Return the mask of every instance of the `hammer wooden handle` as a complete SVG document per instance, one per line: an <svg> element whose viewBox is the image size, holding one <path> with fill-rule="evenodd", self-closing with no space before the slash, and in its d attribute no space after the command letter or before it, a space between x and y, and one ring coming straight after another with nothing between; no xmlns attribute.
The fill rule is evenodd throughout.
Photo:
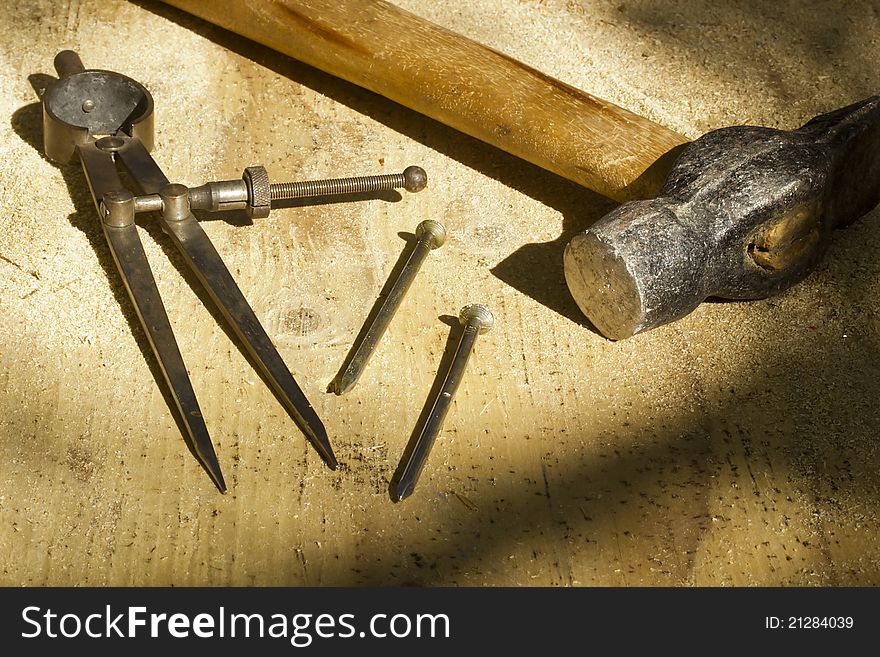
<svg viewBox="0 0 880 657"><path fill-rule="evenodd" d="M673 148L687 141L685 137L626 110L571 87L505 55L379 0L167 0L170 4L322 70L380 94L461 131L619 201L653 195L666 177L669 158L660 159Z"/></svg>

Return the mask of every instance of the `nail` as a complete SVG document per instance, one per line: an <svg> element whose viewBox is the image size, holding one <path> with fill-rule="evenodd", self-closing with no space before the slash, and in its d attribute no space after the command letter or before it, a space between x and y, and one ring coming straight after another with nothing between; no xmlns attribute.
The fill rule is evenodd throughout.
<svg viewBox="0 0 880 657"><path fill-rule="evenodd" d="M397 468L401 475L391 484L391 496L394 501L401 501L412 494L436 438L439 433L463 374L478 335L487 332L493 327L494 318L487 306L480 304L470 304L461 309L458 319L464 328L453 358L446 372L442 387L433 401L430 413L418 434L414 447Z"/></svg>
<svg viewBox="0 0 880 657"><path fill-rule="evenodd" d="M443 245L446 239L446 230L440 222L427 220L420 223L416 229L417 243L412 253L373 317L361 334L361 338L355 345L344 363L338 375L327 389L340 395L350 390L361 375L380 340L429 252Z"/></svg>

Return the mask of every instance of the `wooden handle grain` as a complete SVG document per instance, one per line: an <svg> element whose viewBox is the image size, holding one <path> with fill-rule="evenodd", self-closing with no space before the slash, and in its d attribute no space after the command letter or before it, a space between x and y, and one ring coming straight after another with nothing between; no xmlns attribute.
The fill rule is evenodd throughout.
<svg viewBox="0 0 880 657"><path fill-rule="evenodd" d="M667 170L665 154L688 140L683 136L635 114L569 86L507 56L379 0L166 0L172 5L348 81L371 90L470 135L614 199L621 201L655 194Z"/></svg>

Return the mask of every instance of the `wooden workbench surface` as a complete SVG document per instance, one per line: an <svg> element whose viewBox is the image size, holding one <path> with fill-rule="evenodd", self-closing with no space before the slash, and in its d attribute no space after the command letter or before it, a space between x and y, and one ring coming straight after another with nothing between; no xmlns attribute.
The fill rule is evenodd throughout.
<svg viewBox="0 0 880 657"><path fill-rule="evenodd" d="M382 99L157 3L28 1L0 6L0 113L8 120L0 145L0 585L390 584L465 585L880 584L880 316L880 228L878 210L836 236L826 261L805 282L786 295L762 302L707 304L680 322L622 342L609 342L589 329L564 287L561 256L566 240L613 207L611 202ZM191 184L236 177L246 165L262 163L276 180L394 172L416 163L428 170L429 188L418 194L289 207L251 225L215 217L206 230L325 424L343 467L329 472L206 307L162 232L145 216L141 234L231 491L220 496L186 448L149 364L148 347L116 273L81 172L74 166L56 166L41 156L41 119L34 88L44 86L56 51L75 48L88 67L112 69L144 83L156 100L157 160L172 180ZM635 0L434 2L399 1L399 5L694 138L710 128L745 123L787 128L879 91L880 17L874 2L738 2ZM392 505L387 485L429 391L451 330L447 319L470 301L486 302L495 312L496 329L480 339L448 420L413 498ZM359 385L343 398L325 392L418 221L430 218L445 222L450 240L429 258Z"/></svg>

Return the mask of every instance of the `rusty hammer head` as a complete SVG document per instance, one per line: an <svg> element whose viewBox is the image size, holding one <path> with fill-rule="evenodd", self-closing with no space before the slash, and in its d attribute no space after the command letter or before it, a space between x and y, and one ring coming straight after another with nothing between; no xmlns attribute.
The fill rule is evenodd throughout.
<svg viewBox="0 0 880 657"><path fill-rule="evenodd" d="M692 312L706 297L753 299L771 296L802 280L826 250L832 228L848 225L880 202L880 96L817 117L795 131L739 126L712 131L683 148L657 198L624 203L570 242L565 252L565 274L569 288L582 311L605 337L617 340L672 321Z"/></svg>

